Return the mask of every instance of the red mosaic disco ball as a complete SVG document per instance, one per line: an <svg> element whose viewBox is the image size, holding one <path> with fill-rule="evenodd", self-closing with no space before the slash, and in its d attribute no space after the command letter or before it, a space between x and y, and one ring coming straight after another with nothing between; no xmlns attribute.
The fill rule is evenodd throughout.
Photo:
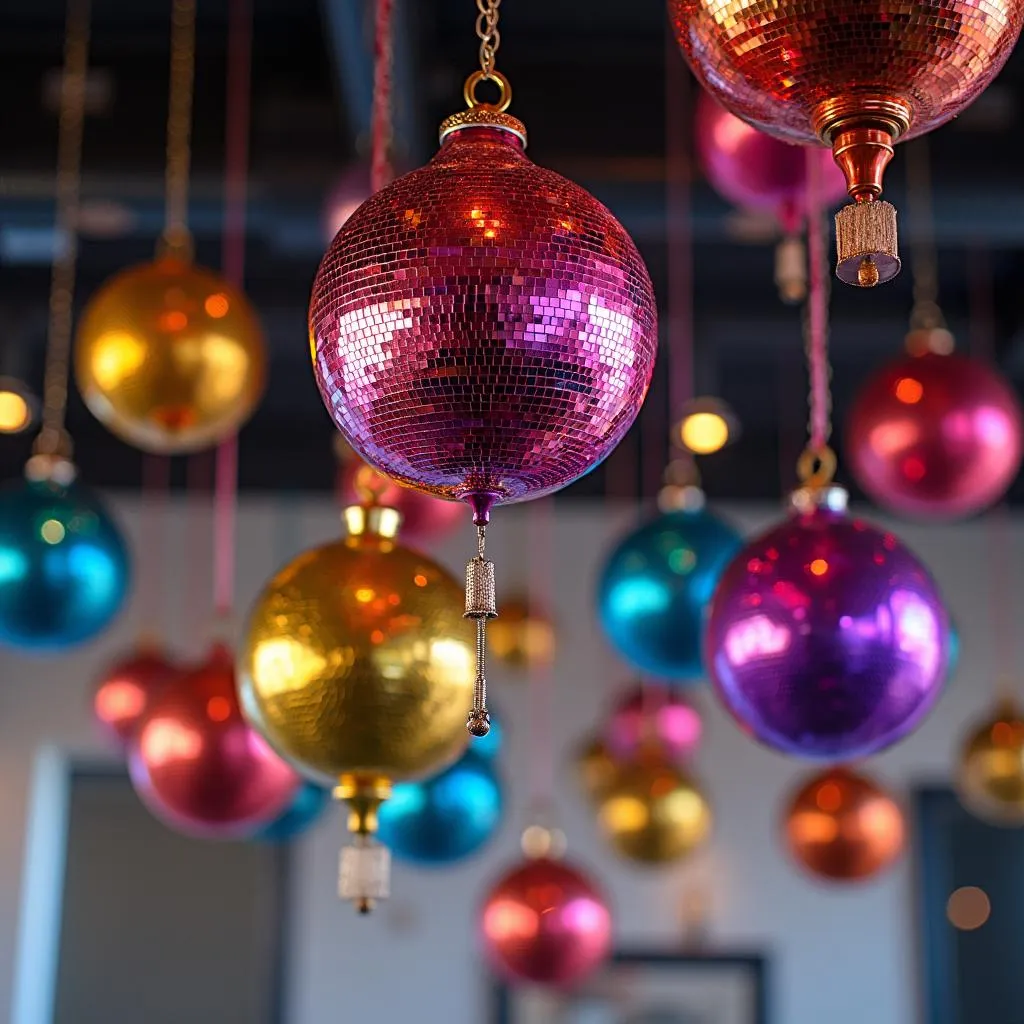
<svg viewBox="0 0 1024 1024"><path fill-rule="evenodd" d="M807 163L804 149L777 139L753 127L731 113L707 94L701 93L695 114L696 149L704 173L715 190L731 203L745 209L765 210L774 213L784 231L792 233L798 230L803 221L807 203ZM821 201L828 206L837 205L846 195L846 180L827 149L823 148L814 155L820 167Z"/></svg>
<svg viewBox="0 0 1024 1024"><path fill-rule="evenodd" d="M918 355L906 355L885 366L868 381L853 406L846 431L848 455L854 477L868 495L885 508L910 517L947 520L971 516L996 503L1013 483L1024 453L1024 417L1014 391L998 372L980 361L962 355L928 352Z"/></svg>
<svg viewBox="0 0 1024 1024"><path fill-rule="evenodd" d="M330 413L352 447L380 472L439 497L470 500L484 520L491 505L534 498L558 490L590 470L609 454L635 419L649 386L657 351L656 309L650 278L633 242L609 211L579 186L527 160L520 130L471 122L450 128L435 159L372 196L346 223L323 260L313 288L309 319L317 380Z"/></svg>
<svg viewBox="0 0 1024 1024"><path fill-rule="evenodd" d="M892 104L903 108L909 123L903 137L914 137L945 123L971 103L993 79L1009 56L1024 23L1024 5L1016 0L809 0L777 0L770 4L738 0L668 0L669 14L683 52L700 81L728 109L762 130L794 142L815 143L838 121L859 115L893 116Z"/></svg>

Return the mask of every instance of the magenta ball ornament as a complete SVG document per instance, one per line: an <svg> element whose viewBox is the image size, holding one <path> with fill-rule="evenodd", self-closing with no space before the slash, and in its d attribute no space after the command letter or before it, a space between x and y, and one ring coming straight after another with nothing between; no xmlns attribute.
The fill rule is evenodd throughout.
<svg viewBox="0 0 1024 1024"><path fill-rule="evenodd" d="M592 469L615 447L637 415L651 380L657 348L656 309L649 274L631 238L608 210L578 185L529 161L525 153L525 128L502 114L499 125L449 119L438 155L426 166L400 178L369 198L345 223L322 262L313 287L309 319L317 381L327 409L349 443L366 462L394 479L439 497L471 502L480 522L492 506L553 493ZM492 118L493 109L476 107L465 114Z"/></svg>
<svg viewBox="0 0 1024 1024"><path fill-rule="evenodd" d="M716 692L743 730L769 747L800 758L835 760L866 756L888 748L912 732L936 703L946 681L951 624L934 579L920 561L892 534L846 514L846 492L832 486L816 493L797 491L792 515L748 544L725 571L714 597L705 640L706 663Z"/></svg>

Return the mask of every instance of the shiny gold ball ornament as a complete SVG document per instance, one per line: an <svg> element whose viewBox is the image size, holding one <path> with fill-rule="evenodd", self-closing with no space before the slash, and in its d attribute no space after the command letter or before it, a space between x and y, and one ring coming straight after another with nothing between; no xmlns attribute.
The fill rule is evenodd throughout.
<svg viewBox="0 0 1024 1024"><path fill-rule="evenodd" d="M265 385L266 355L262 330L248 299L220 276L176 256L164 255L152 262L132 267L116 275L95 294L83 313L75 343L75 370L78 387L88 408L113 434L141 450L162 454L179 454L205 449L238 431L255 410Z"/></svg>
<svg viewBox="0 0 1024 1024"><path fill-rule="evenodd" d="M619 764L613 757L604 738L600 736L591 736L584 740L573 756L573 769L579 785L585 798L589 801L598 801L618 777Z"/></svg>
<svg viewBox="0 0 1024 1024"><path fill-rule="evenodd" d="M378 804L388 797L393 782L435 773L461 754L468 740L465 724L473 700L475 656L472 626L463 618L462 587L443 567L396 541L399 513L386 507L358 505L345 509L346 534L337 541L305 551L272 578L254 603L239 654L239 684L243 708L258 730L278 752L306 774L336 784L336 795L350 804L349 827L358 840L343 852L341 892L364 910L387 894L387 851L373 842Z"/></svg>
<svg viewBox="0 0 1024 1024"><path fill-rule="evenodd" d="M614 778L597 800L597 818L602 833L613 849L623 858L644 865L662 865L687 857L710 836L713 818L710 804L696 780L681 767L673 763L657 747L639 751L635 758L620 765Z"/></svg>
<svg viewBox="0 0 1024 1024"><path fill-rule="evenodd" d="M554 625L545 612L537 607L526 595L514 595L501 602L500 616L488 624L488 640L491 653L497 661L517 669L549 666L554 661L556 640Z"/></svg>
<svg viewBox="0 0 1024 1024"><path fill-rule="evenodd" d="M1024 719L1016 702L1005 700L999 703L994 713L983 720L969 733L962 749L956 775L956 783L961 802L972 813L984 820L1003 825L1024 825Z"/></svg>

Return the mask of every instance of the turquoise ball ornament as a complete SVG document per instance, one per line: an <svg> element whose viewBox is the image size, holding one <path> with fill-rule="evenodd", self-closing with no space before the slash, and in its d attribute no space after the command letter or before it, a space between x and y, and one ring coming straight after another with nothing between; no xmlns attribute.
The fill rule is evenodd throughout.
<svg viewBox="0 0 1024 1024"><path fill-rule="evenodd" d="M57 652L92 639L108 627L122 607L129 591L131 574L129 553L123 535L99 498L74 480L74 468L63 459L31 459L28 478L0 489L0 643L31 652Z"/></svg>
<svg viewBox="0 0 1024 1024"><path fill-rule="evenodd" d="M275 844L284 844L296 838L311 828L319 821L332 799L331 790L306 780L298 789L290 805L280 816L257 832L253 839L257 841Z"/></svg>
<svg viewBox="0 0 1024 1024"><path fill-rule="evenodd" d="M503 790L494 762L470 749L456 763L437 775L425 780L400 783L394 786L391 797L380 807L378 839L391 850L396 860L427 866L441 866L455 863L477 852L496 834L502 820Z"/></svg>
<svg viewBox="0 0 1024 1024"><path fill-rule="evenodd" d="M698 503L694 506L664 512L626 536L611 553L601 572L597 596L599 621L606 636L619 655L635 670L663 679L693 682L704 677L701 651L706 612L720 576L742 545L741 537L734 528Z"/></svg>

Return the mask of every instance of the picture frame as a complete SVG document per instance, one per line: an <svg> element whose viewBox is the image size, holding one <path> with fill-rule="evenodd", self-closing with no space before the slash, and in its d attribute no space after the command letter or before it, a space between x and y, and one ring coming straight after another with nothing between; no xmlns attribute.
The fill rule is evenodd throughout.
<svg viewBox="0 0 1024 1024"><path fill-rule="evenodd" d="M711 952L636 950L624 950L615 952L606 965L580 987L564 993L553 993L538 989L496 982L493 993L492 1024L769 1024L769 959L760 952Z"/></svg>

